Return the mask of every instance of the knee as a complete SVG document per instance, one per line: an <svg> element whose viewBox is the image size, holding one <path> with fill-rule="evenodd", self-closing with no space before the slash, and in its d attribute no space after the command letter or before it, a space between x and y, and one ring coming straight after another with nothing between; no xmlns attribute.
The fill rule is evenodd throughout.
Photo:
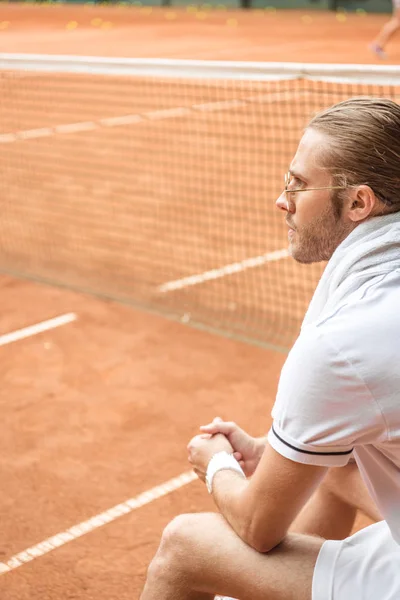
<svg viewBox="0 0 400 600"><path fill-rule="evenodd" d="M181 559L195 543L195 530L199 515L195 514L181 514L173 519L165 528L162 535L160 547L160 552L168 555L177 560Z"/></svg>
<svg viewBox="0 0 400 600"><path fill-rule="evenodd" d="M195 531L198 518L197 514L182 514L173 519L166 527L163 532L159 548L154 558L149 567L148 576L158 579L163 578L170 578L172 574L176 576L182 577L186 575L190 575L192 561L190 560L193 556L196 545L195 535Z"/></svg>

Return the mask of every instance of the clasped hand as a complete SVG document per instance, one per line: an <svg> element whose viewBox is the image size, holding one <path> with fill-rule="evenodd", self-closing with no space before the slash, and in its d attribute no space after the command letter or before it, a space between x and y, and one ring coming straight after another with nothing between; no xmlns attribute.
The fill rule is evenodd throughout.
<svg viewBox="0 0 400 600"><path fill-rule="evenodd" d="M204 482L209 461L215 453L222 451L231 452L241 466L247 476L252 475L261 457L265 445L257 439L248 434L233 422L226 422L217 416L211 423L200 427L202 434L195 436L189 443L187 447L188 453L188 459L198 477Z"/></svg>
<svg viewBox="0 0 400 600"><path fill-rule="evenodd" d="M215 435L205 434L195 436L189 443L187 447L188 453L188 459L192 466L194 471L201 480L205 482L205 478L208 464L214 454L221 451L225 451L229 453L233 453L233 448L227 439L224 434L216 433Z"/></svg>

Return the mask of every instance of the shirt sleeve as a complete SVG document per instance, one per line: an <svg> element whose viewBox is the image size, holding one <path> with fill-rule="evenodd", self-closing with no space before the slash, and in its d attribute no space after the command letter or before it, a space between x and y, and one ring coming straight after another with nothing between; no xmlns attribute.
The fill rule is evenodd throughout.
<svg viewBox="0 0 400 600"><path fill-rule="evenodd" d="M309 326L299 337L289 354L281 373L276 401L272 411L273 424L268 434L268 441L273 448L282 455L296 462L331 467L346 466L357 444L369 443L382 432L382 416L367 387L350 360L341 352L335 349L332 344L332 337L318 327Z"/></svg>

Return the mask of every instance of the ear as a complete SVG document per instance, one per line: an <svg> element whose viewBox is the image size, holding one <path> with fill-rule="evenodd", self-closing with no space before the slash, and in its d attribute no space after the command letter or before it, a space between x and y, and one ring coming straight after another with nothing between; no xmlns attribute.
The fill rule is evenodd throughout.
<svg viewBox="0 0 400 600"><path fill-rule="evenodd" d="M355 223L358 223L373 215L376 211L376 208L379 203L378 199L375 195L374 191L367 185L361 185L352 189L347 201L347 217Z"/></svg>

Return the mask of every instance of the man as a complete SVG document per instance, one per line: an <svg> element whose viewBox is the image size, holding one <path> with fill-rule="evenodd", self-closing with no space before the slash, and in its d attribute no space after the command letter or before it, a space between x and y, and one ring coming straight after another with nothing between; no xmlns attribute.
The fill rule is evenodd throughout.
<svg viewBox="0 0 400 600"><path fill-rule="evenodd" d="M378 58L382 59L386 59L387 57L385 50L385 48L389 40L400 28L400 0L392 0L393 8L393 12L392 16L390 20L386 22L375 39L370 45L371 50Z"/></svg>
<svg viewBox="0 0 400 600"><path fill-rule="evenodd" d="M210 600L217 594L245 600L398 600L400 596L400 107L388 99L354 98L334 106L317 115L305 130L285 181L285 190L276 203L287 219L290 254L299 262L329 261L308 309L300 334L283 367L273 414L273 424L266 439L254 439L234 424L217 418L189 443L189 459L200 480L205 480L220 513L180 515L166 527L157 553L150 566L141 600ZM378 522L349 537L358 508Z"/></svg>

